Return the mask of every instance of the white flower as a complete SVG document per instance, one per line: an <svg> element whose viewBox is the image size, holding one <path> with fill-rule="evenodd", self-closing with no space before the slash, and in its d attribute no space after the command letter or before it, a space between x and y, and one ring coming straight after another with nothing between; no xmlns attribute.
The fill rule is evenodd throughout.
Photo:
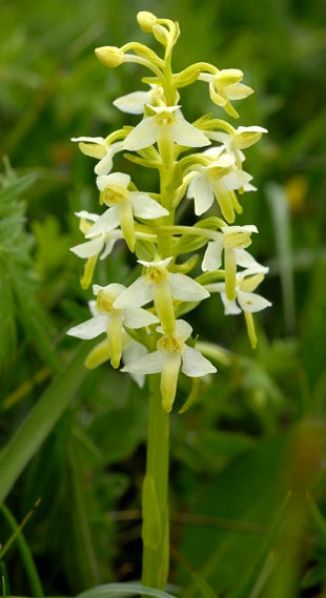
<svg viewBox="0 0 326 598"><path fill-rule="evenodd" d="M164 94L163 88L158 85L151 85L151 89L147 91L136 91L120 97L116 99L113 103L115 107L124 112L132 114L143 114L144 112L145 105L152 105L156 103L162 99Z"/></svg>
<svg viewBox="0 0 326 598"><path fill-rule="evenodd" d="M195 209L195 214L199 216L208 210L213 204L215 198L225 219L230 223L234 222L236 212L240 213L242 210L234 192L236 190L248 191L256 189L250 183L252 176L240 169L236 167L234 157L230 154L224 151L224 146L206 149L202 155L207 158L207 166L201 166L198 173L192 179L188 188L187 194L187 198L194 199Z"/></svg>
<svg viewBox="0 0 326 598"><path fill-rule="evenodd" d="M141 374L150 374L161 373L161 383L162 405L167 412L171 411L175 399L177 387L177 383L180 370L186 375L190 377L200 377L217 371L214 365L208 360L197 350L187 345L186 341L190 336L192 332L192 328L185 320L177 320L175 324L175 332L171 334L163 334L157 344L157 350L136 361L125 366L122 371ZM161 328L158 332L162 332Z"/></svg>
<svg viewBox="0 0 326 598"><path fill-rule="evenodd" d="M131 363L133 363L146 356L148 352L145 346L139 343L126 334L124 338L122 354L122 360L125 366L127 366ZM144 385L145 379L145 375L141 372L130 372L131 377L132 377L138 385L141 389Z"/></svg>
<svg viewBox="0 0 326 598"><path fill-rule="evenodd" d="M133 362L145 356L148 352L145 346L131 338L126 332L123 332L122 339L122 361L126 366L129 362ZM89 353L85 361L86 368L93 369L110 360L112 355L112 350L110 341L106 338L105 340L97 344ZM135 373L130 373L131 376L140 387L143 387L145 381L145 377L143 374Z"/></svg>
<svg viewBox="0 0 326 598"><path fill-rule="evenodd" d="M264 133L269 132L265 128L258 126L251 126L247 127L241 126L234 128L228 125L234 132L216 131L207 131L206 134L212 140L221 142L226 150L232 154L233 154L238 165L245 160L245 156L241 150L245 149L253 145L259 141Z"/></svg>
<svg viewBox="0 0 326 598"><path fill-rule="evenodd" d="M135 244L134 217L142 219L155 219L169 214L169 212L147 194L142 192L128 190L131 179L129 175L120 172L108 175L104 175L97 178L97 185L101 193L100 201L111 207L102 214L94 225L89 231L87 237L94 237L98 232L108 228L114 229L120 224L122 229L123 235L130 250L133 251Z"/></svg>
<svg viewBox="0 0 326 598"><path fill-rule="evenodd" d="M264 279L264 274L268 272L268 269L258 264L256 266L248 269L236 275L235 300L228 299L226 292L225 283L213 283L205 287L211 292L219 292L224 306L224 311L225 315L236 315L242 312L244 313L248 334L252 347L255 348L257 343L253 314L262 310L272 305L271 302L260 295L254 292L258 286Z"/></svg>
<svg viewBox="0 0 326 598"><path fill-rule="evenodd" d="M152 106L151 109L155 114L152 116L145 116L141 122L127 135L123 144L124 149L135 151L148 147L159 141L161 135L165 135L166 133L170 136L171 140L180 145L190 147L200 147L210 145L208 137L193 125L186 121L178 105L176 106Z"/></svg>
<svg viewBox="0 0 326 598"><path fill-rule="evenodd" d="M100 216L97 214L93 214L84 210L74 213L83 221L89 222L89 226L85 228L85 224L80 225L84 228L85 238L91 238L91 240L72 247L70 249L74 254L83 259L101 255L100 256L101 261L112 252L114 245L118 239L123 239L122 232L119 230L113 230L111 226L102 221L102 226L98 227L96 232L90 232L93 224L99 220Z"/></svg>
<svg viewBox="0 0 326 598"><path fill-rule="evenodd" d="M246 98L254 92L254 90L240 82L243 78L243 74L242 70L230 68L232 69L222 69L215 74L203 73L200 74L199 79L209 83L209 93L212 101L219 106L224 108L225 111L231 116L236 118L239 116L229 100L238 100Z"/></svg>
<svg viewBox="0 0 326 598"><path fill-rule="evenodd" d="M116 142L108 145L103 137L93 137L81 136L83 137L72 138L71 141L78 142L79 148L85 155L96 158L100 160L94 169L95 173L98 175L108 174L112 170L113 164L113 158L115 154L122 150L122 142Z"/></svg>
<svg viewBox="0 0 326 598"><path fill-rule="evenodd" d="M82 288L87 289L91 283L99 255L101 260L108 256L112 251L116 241L123 238L121 230L112 230L118 226L119 222L113 222L113 227L111 222L107 222L103 221L97 228L95 232L91 232L94 224L100 219L99 214L93 214L84 210L76 213L80 220L80 229L89 241L77 245L70 248L73 253L79 257L86 260L84 271L81 281Z"/></svg>
<svg viewBox="0 0 326 598"><path fill-rule="evenodd" d="M268 272L268 268L257 264L257 266L236 274L236 300L229 300L226 295L225 290L225 283L222 282L206 285L206 288L211 292L219 292L225 308L225 315L235 315L241 313L241 311L253 313L260 311L272 305L270 301L259 295L253 292L264 279L264 275Z"/></svg>
<svg viewBox="0 0 326 598"><path fill-rule="evenodd" d="M123 309L117 309L114 305L117 298L127 288L123 285L115 283L102 287L98 285L93 285L93 293L98 299L89 303L91 312L94 317L68 330L67 334L82 339L87 340L95 338L101 334L106 333L109 344L110 356L110 360L113 367L117 368L120 363L122 352L124 327L134 329L145 327L158 322L158 318L150 312L138 307L127 307Z"/></svg>
<svg viewBox="0 0 326 598"><path fill-rule="evenodd" d="M221 233L216 233L217 240L208 243L202 264L202 271L214 271L220 268L222 264L222 253L224 250L225 286L225 292L229 300L235 300L235 295L236 275L237 265L246 268L256 268L260 266L245 248L251 244L251 234L259 232L255 225L246 225L244 226L229 226L221 227Z"/></svg>
<svg viewBox="0 0 326 598"><path fill-rule="evenodd" d="M173 258L171 257L162 260L149 262L141 260L137 261L146 268L146 273L141 276L124 291L118 298L115 303L115 307L120 308L124 308L128 306L142 306L153 301L158 315L162 324L164 331L169 333L174 331L175 319L173 303L173 299L191 302L199 302L208 297L209 293L201 285L184 274L169 272L167 268Z"/></svg>

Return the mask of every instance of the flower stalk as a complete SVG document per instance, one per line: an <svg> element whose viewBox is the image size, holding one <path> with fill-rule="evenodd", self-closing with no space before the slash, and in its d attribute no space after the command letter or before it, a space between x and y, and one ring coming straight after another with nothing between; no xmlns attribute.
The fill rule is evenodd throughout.
<svg viewBox="0 0 326 598"><path fill-rule="evenodd" d="M179 397L179 377L191 378L191 393L178 414L184 413L198 396L202 378L217 372L216 367L200 352L190 324L179 316L187 313L216 292L221 298L226 316L243 313L250 342L254 348L257 342L253 314L266 308L271 302L254 292L268 271L246 249L252 244L251 235L258 232L254 225L233 225L242 208L238 196L257 190L252 184L252 176L243 169L244 151L258 141L267 130L260 126L234 127L224 119L203 115L191 124L184 115L179 90L198 81L206 83L211 101L233 119L239 117L232 103L252 95L253 90L242 82L243 74L239 69L220 69L208 63L199 62L173 74L172 56L180 31L178 23L157 17L148 11L141 11L137 17L141 30L151 34L163 48L163 57L140 42L129 42L121 47L105 46L96 50L97 57L104 66L113 69L130 62L149 70L150 75L142 79L148 89L132 92L112 102L117 109L142 117L136 126L127 126L102 137L73 137L83 153L97 161L94 169L101 213L77 212L84 241L70 249L80 258L86 260L81 283L85 290L91 286L99 260L110 259L117 243L125 243L138 265L137 278L127 287L113 280L103 287L93 284L92 288L95 299L89 302L92 318L69 329L68 334L86 340L105 335L88 355L85 363L90 369L106 363L127 373L142 387L147 375L149 393L147 460L142 496L143 584L152 588L165 589L169 570L168 469L169 457L169 415ZM159 192L139 190L126 172L113 172L115 156L121 152L128 162L157 171ZM193 227L176 222L176 211L183 201L198 218Z"/></svg>
<svg viewBox="0 0 326 598"><path fill-rule="evenodd" d="M169 520L168 487L169 449L169 414L162 409L160 397L160 380L158 375L151 375L149 379L149 398L146 472L143 485L142 502L142 526L143 558L142 581L145 586L161 589L165 589L168 577L169 563Z"/></svg>

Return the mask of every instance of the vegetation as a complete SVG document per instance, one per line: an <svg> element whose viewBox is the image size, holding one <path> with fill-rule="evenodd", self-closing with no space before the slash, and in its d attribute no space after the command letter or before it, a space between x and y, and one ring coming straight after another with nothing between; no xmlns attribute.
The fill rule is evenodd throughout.
<svg viewBox="0 0 326 598"><path fill-rule="evenodd" d="M259 342L255 351L250 347L241 317L226 318L215 295L191 314L190 323L213 348L219 373L201 385L199 398L184 415L172 414L170 503L172 565L168 593L186 597L211 596L284 598L322 596L326 589L325 402L325 252L322 248L325 132L323 73L322 3L318 0L304 3L289 0L197 2L191 0L165 1L164 8L155 0L127 4L117 0L46 1L1 0L1 87L0 92L2 169L0 199L0 296L1 308L0 361L1 376L0 465L0 563L2 595L39 596L75 595L102 584L112 584L105 595L127 595L120 584L141 578L140 497L145 464L147 397L129 378L106 364L90 372L82 366L90 348L65 334L71 326L88 318L84 291L80 288L81 262L68 249L82 241L73 213L81 209L96 212L97 199L92 164L68 140L81 134L99 135L124 125L124 115L112 106L113 100L139 87L140 67L131 64L112 71L100 68L92 50L96 47L146 39L136 26L136 12L144 9L180 21L183 41L176 48L175 71L201 59L225 68L237 66L257 93L238 105L242 125L258 124L269 129L269 135L248 151L246 164L259 191L244 197L245 210L239 224L255 223L261 233L254 243L255 259L271 268L262 290L274 306L257 317ZM108 279L130 284L134 264L123 244L118 244L111 259L97 270L97 283L105 285ZM200 82L185 92L189 122L214 108ZM149 173L136 170L139 184L148 189L152 182ZM175 405L180 408L188 396L189 386L180 387ZM84 595L105 596L99 589ZM137 167L129 163L132 178ZM185 217L193 224L191 210Z"/></svg>

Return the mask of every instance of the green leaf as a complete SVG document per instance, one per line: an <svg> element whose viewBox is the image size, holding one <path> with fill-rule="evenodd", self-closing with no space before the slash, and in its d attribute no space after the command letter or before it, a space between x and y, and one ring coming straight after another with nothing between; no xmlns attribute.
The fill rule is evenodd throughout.
<svg viewBox="0 0 326 598"><path fill-rule="evenodd" d="M282 187L275 183L270 183L267 187L267 195L271 208L274 224L274 229L282 289L283 305L285 325L288 332L293 332L295 328L295 306L294 283L292 255L290 233L290 213L287 199L284 191Z"/></svg>
<svg viewBox="0 0 326 598"><path fill-rule="evenodd" d="M146 587L141 584L132 582L128 583L117 583L102 585L89 590L78 595L76 598L104 598L125 597L135 595L141 595L156 598L176 598L173 595L164 591Z"/></svg>
<svg viewBox="0 0 326 598"><path fill-rule="evenodd" d="M2 556L5 548L13 542L17 543L18 548L27 576L32 594L34 596L40 597L44 596L42 585L34 561L31 551L22 531L22 525L19 525L8 508L4 505L0 505L0 509L13 533L12 536L4 547L3 546L0 552L0 559Z"/></svg>
<svg viewBox="0 0 326 598"><path fill-rule="evenodd" d="M85 358L89 350L89 344L85 343L80 346L63 372L59 373L53 382L44 393L29 414L21 426L0 454L0 477L1 481L0 494L0 503L4 500L19 476L25 467L47 437L73 398L75 393L88 373L83 364Z"/></svg>

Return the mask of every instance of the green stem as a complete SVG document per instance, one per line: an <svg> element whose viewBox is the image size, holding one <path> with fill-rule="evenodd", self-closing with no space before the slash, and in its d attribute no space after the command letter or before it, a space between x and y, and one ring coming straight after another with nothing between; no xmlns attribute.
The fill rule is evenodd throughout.
<svg viewBox="0 0 326 598"><path fill-rule="evenodd" d="M167 583L169 564L169 523L168 490L169 440L169 415L162 409L159 376L153 374L149 379L149 406L148 429L147 458L146 473L143 486L142 509L143 567L142 578L142 583L146 586L159 589L164 589Z"/></svg>

